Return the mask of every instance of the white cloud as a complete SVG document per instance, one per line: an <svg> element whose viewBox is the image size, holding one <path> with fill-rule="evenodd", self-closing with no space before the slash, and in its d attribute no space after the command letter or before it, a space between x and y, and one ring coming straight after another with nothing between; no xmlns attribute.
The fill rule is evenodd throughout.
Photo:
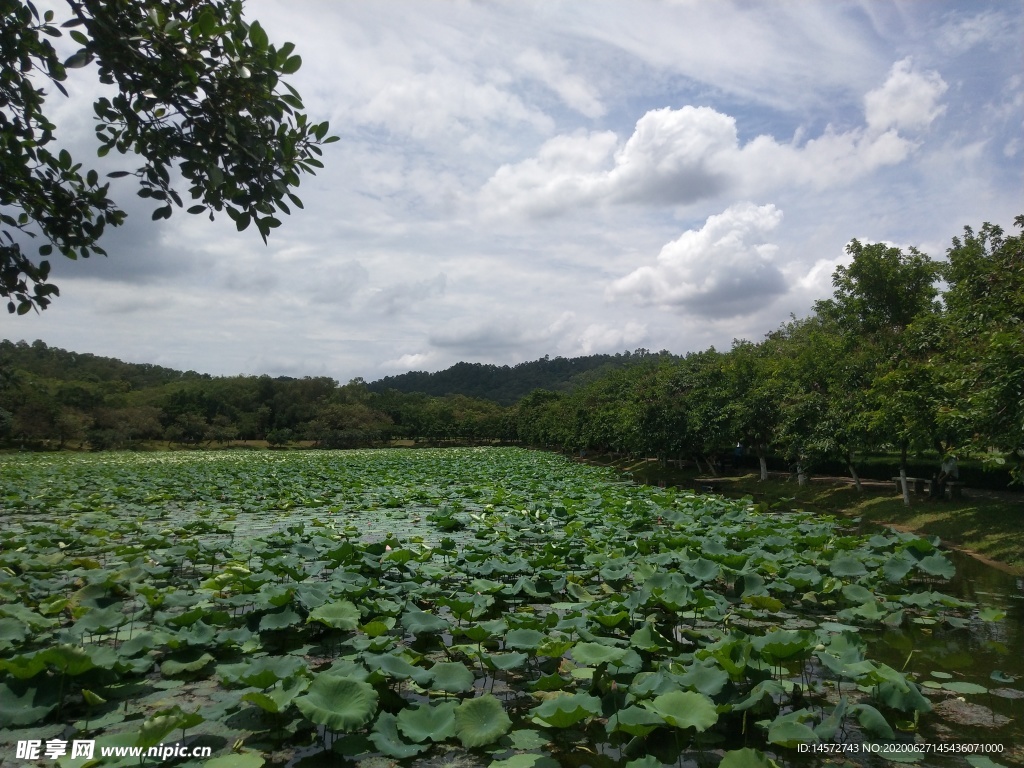
<svg viewBox="0 0 1024 768"><path fill-rule="evenodd" d="M788 144L763 134L741 145L735 118L712 108L689 106L650 110L637 121L633 133L622 145L612 132L564 134L545 141L535 157L501 166L481 189L479 204L487 215L551 216L586 205L625 203L656 205L685 205L719 198L728 193L747 198L775 192L781 188L803 185L816 189L849 184L879 168L903 162L918 145L898 132L926 128L945 108L938 103L947 86L937 72L917 72L908 58L894 64L884 85L866 94L866 126L840 132L829 126L817 137L801 143L801 132Z"/></svg>
<svg viewBox="0 0 1024 768"><path fill-rule="evenodd" d="M662 248L655 266L644 266L609 285L606 294L610 299L628 299L642 306L651 305L677 309L687 313L723 318L745 315L765 307L787 291L785 278L774 260L778 246L764 242L764 238L781 223L782 212L772 205L757 206L751 203L733 205L721 214L710 216L701 229L688 231Z"/></svg>
<svg viewBox="0 0 1024 768"><path fill-rule="evenodd" d="M632 349L643 342L647 335L647 325L633 321L628 321L622 326L612 326L596 323L588 325L580 335L578 341L580 354L585 355L619 352L625 349Z"/></svg>
<svg viewBox="0 0 1024 768"><path fill-rule="evenodd" d="M938 102L949 87L936 71L920 72L915 69L912 60L908 57L894 64L883 86L867 93L865 97L865 111L868 128L872 132L881 133L894 128L914 131L928 128L935 119L945 111L945 107Z"/></svg>
<svg viewBox="0 0 1024 768"><path fill-rule="evenodd" d="M539 51L531 47L516 58L515 65L520 72L542 83L552 91L570 108L589 118L599 118L606 114L606 109L592 85L580 75L571 73L565 60L560 56Z"/></svg>
<svg viewBox="0 0 1024 768"><path fill-rule="evenodd" d="M431 353L406 353L394 359L384 361L379 364L380 369L389 370L404 372L423 370L430 365L435 356Z"/></svg>
<svg viewBox="0 0 1024 768"><path fill-rule="evenodd" d="M539 109L527 105L518 97L491 83L470 81L462 74L432 72L419 74L406 74L402 79L386 83L357 114L361 121L381 126L390 132L404 134L419 140L446 138L465 135L485 123L524 123L539 131L548 132L554 128L554 122Z"/></svg>

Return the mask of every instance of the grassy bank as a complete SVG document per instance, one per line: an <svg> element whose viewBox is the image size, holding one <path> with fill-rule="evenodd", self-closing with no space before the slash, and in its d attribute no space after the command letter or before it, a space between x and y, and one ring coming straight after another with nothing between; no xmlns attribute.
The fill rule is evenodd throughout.
<svg viewBox="0 0 1024 768"><path fill-rule="evenodd" d="M761 483L757 474L735 474L712 478L698 474L694 468L662 467L654 460L638 462L632 460L609 463L638 482L673 485L714 491L728 497L752 496L755 500L785 508L796 508L823 512L937 536L948 546L964 550L1019 574L1024 574L1024 493L979 491L965 490L963 499L933 501L911 494L911 506L906 506L894 483L867 482L860 493L847 480L819 478L802 487L793 479L783 476L773 476Z"/></svg>

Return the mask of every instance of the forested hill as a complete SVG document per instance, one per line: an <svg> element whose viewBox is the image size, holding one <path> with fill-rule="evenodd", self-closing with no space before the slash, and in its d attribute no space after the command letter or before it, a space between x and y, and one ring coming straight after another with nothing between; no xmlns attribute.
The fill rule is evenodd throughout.
<svg viewBox="0 0 1024 768"><path fill-rule="evenodd" d="M73 352L50 346L38 340L30 344L24 341L14 342L2 338L0 342L0 369L25 371L39 378L63 381L118 382L126 383L133 390L152 388L175 382L212 378L207 374L200 374L193 371L184 372L151 364L128 363L117 359L86 353Z"/></svg>
<svg viewBox="0 0 1024 768"><path fill-rule="evenodd" d="M513 366L460 362L444 370L432 373L417 371L383 378L368 385L369 390L382 393L393 390L405 393L420 393L440 397L457 394L494 401L503 405L511 405L534 390L569 391L602 376L612 370L654 358L674 358L667 352L651 353L644 349L612 355L602 354L570 358L546 356L534 361L524 362Z"/></svg>

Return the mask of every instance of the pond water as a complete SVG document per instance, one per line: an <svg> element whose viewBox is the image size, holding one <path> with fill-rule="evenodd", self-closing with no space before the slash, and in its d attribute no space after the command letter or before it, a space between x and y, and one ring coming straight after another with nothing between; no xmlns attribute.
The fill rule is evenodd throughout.
<svg viewBox="0 0 1024 768"><path fill-rule="evenodd" d="M957 575L943 588L946 593L976 603L980 609L995 608L1006 615L999 621L974 620L965 629L937 631L927 626L911 625L877 634L871 641L873 655L897 669L914 672L935 707L933 714L923 719L920 734L927 743L1001 744L1005 751L1000 755L989 755L995 762L1006 765L1024 764L1024 577L1005 572L960 552L947 553L957 568ZM986 688L988 692L950 697L945 689L932 687L949 681L971 683ZM965 761L935 756L922 761L922 765L963 765Z"/></svg>

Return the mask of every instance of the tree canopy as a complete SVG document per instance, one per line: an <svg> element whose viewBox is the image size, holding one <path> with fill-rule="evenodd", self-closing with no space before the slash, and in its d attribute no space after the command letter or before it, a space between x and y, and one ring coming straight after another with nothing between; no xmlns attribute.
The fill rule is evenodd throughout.
<svg viewBox="0 0 1024 768"><path fill-rule="evenodd" d="M328 135L328 122L310 122L298 93L281 78L297 71L302 64L291 43L275 46L259 23L243 20L243 0L67 0L67 16L60 20L52 9L42 13L28 0L0 0L0 296L9 298L8 311L22 313L46 307L59 290L49 281L50 265L46 259L54 250L72 259L106 254L99 242L106 228L123 224L126 215L110 197L110 182L75 159L58 141L57 127L46 113L49 86L66 95L67 70L94 65L100 82L110 87L94 104L99 157L112 152L138 157L136 167L107 173L107 177L135 176L139 196L154 201L153 220L168 219L176 206L195 214L227 213L240 231L254 223L264 241L281 223L277 216L303 204L292 191L300 182L300 175L322 167L320 146L338 139ZM66 33L78 48L69 57L61 57L50 40ZM37 253L27 252L31 238L39 239ZM178 177L186 187L174 189Z"/></svg>

